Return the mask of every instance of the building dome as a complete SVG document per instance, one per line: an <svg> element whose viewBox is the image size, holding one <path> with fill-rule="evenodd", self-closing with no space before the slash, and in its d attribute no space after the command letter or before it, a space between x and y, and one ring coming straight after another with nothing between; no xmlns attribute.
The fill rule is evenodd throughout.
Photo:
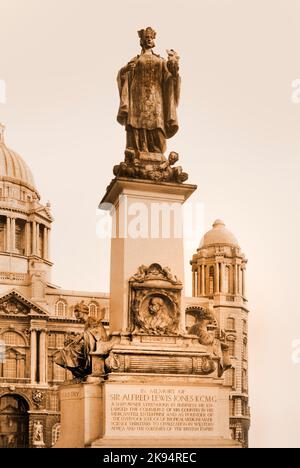
<svg viewBox="0 0 300 468"><path fill-rule="evenodd" d="M238 242L236 238L225 226L224 221L217 219L213 224L213 228L206 233L201 240L199 248L208 247L214 245L223 245L238 246Z"/></svg>
<svg viewBox="0 0 300 468"><path fill-rule="evenodd" d="M30 188L35 190L35 185L33 176L31 171L23 159L16 153L7 147L4 140L4 131L5 127L0 123L0 180L6 180L23 184Z"/></svg>

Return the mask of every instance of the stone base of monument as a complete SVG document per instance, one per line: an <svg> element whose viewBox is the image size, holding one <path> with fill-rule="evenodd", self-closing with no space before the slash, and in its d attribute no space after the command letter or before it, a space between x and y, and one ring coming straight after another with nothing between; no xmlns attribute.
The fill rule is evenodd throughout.
<svg viewBox="0 0 300 468"><path fill-rule="evenodd" d="M209 375L204 375L207 364L207 352L203 346L194 344L189 350L189 339L177 338L181 344L167 343L167 339L156 344L152 341L146 346L138 342L142 337L136 337L136 343L116 344L113 350L115 367L106 375L105 379L95 376L101 369L102 356L92 355L94 377L90 377L88 382L61 386L61 437L55 447L88 447L99 448L118 447L122 448L149 447L179 447L183 448L196 447L241 447L238 442L231 440L229 425L229 388L224 385L224 380L217 375L217 369Z"/></svg>
<svg viewBox="0 0 300 468"><path fill-rule="evenodd" d="M103 393L104 387L100 383L98 378L91 382L76 383L68 382L60 387L61 414L61 435L54 448L83 448L91 445L92 442L103 435L104 426L103 411Z"/></svg>

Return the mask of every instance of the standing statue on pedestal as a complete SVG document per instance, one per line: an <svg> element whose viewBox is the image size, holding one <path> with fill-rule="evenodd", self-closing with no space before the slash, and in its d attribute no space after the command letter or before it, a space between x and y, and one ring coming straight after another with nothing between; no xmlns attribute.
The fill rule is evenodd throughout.
<svg viewBox="0 0 300 468"><path fill-rule="evenodd" d="M155 45L154 40L157 34L150 26L138 32L142 49L141 54L132 59L126 66L121 69L118 75L118 83L120 95L120 105L117 119L119 123L125 126L127 134L126 149L143 152L164 154L166 148L166 138L171 138L178 130L178 126L176 109L178 104L180 92L180 84L178 56L173 50L168 51L168 61L153 52Z"/></svg>
<svg viewBox="0 0 300 468"><path fill-rule="evenodd" d="M117 77L120 99L120 104L117 119L120 124L125 126L126 132L126 140L125 161L114 167L114 174L118 177L125 177L151 180L155 182L171 182L180 184L187 180L188 176L180 166L173 167L180 157L175 151L171 152L168 160L164 155L166 148L166 139L170 138L175 135L178 130L177 109L180 93L179 56L173 49L167 50L168 56L167 60L154 53L153 49L155 45L154 40L157 33L150 27L138 31L142 49L141 54L135 57L124 67L120 70Z"/></svg>

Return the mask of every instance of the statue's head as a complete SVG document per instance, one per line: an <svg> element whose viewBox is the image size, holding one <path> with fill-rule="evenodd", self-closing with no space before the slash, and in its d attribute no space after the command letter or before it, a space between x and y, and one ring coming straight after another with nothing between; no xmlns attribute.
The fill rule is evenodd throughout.
<svg viewBox="0 0 300 468"><path fill-rule="evenodd" d="M169 164L172 165L173 165L179 160L179 156L177 152L171 151L173 152L170 152L168 160L169 160Z"/></svg>
<svg viewBox="0 0 300 468"><path fill-rule="evenodd" d="M151 49L155 47L155 43L154 40L156 36L156 32L150 27L145 28L147 29L143 29L137 32L140 38L140 44L143 49Z"/></svg>

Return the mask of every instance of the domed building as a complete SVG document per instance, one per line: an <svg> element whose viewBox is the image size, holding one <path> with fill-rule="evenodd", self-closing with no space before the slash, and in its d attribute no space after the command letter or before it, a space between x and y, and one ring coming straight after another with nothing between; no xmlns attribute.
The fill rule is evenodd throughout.
<svg viewBox="0 0 300 468"><path fill-rule="evenodd" d="M248 354L247 350L248 332L248 313L245 283L245 274L247 261L239 246L237 239L226 227L223 221L218 219L213 224L212 228L201 239L199 247L191 260L193 284L193 297L200 301L209 301L214 309L216 318L220 327L225 333L232 364L232 368L225 372L225 384L231 387L230 404L230 422L233 438L241 442L244 446L248 446L248 434L250 422L250 412L248 404Z"/></svg>
<svg viewBox="0 0 300 468"><path fill-rule="evenodd" d="M89 307L91 316L102 318L106 324L108 317L108 295L95 292L75 292L61 289L51 283L51 273L52 265L49 255L49 239L53 220L49 203L43 205L31 171L22 157L7 147L4 137L4 126L0 124L0 447L33 447L36 443L33 437L33 427L35 423L42 425L43 441L46 447L51 447L56 441L59 435L60 421L58 386L67 378L67 372L54 363L55 356L63 346L67 338L82 331L82 324L74 317L74 306L83 300Z"/></svg>

